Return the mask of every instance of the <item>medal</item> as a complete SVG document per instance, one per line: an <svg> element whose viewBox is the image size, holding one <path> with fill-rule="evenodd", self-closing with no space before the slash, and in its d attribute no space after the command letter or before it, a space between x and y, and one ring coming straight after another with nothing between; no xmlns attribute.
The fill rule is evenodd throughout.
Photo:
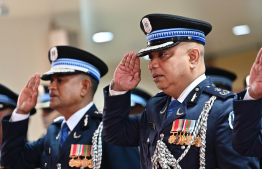
<svg viewBox="0 0 262 169"><path fill-rule="evenodd" d="M88 161L88 166L89 168L93 168L93 166L92 159L91 159L89 160Z"/></svg>
<svg viewBox="0 0 262 169"><path fill-rule="evenodd" d="M75 159L74 158L69 161L69 165L70 167L74 167L75 165Z"/></svg>
<svg viewBox="0 0 262 169"><path fill-rule="evenodd" d="M181 137L182 137L181 140L180 145L184 145L186 141L186 139L185 132L186 134L189 130L191 125L192 120L189 120L185 119L184 122L182 130L183 134Z"/></svg>
<svg viewBox="0 0 262 169"><path fill-rule="evenodd" d="M73 159L70 159L69 164L70 167L75 167L76 163L76 162L74 158L76 157L76 151L77 147L74 143L73 145L72 143L69 157Z"/></svg>
<svg viewBox="0 0 262 169"><path fill-rule="evenodd" d="M185 133L184 131L183 134L181 137L182 137L181 140L180 145L184 145L186 140Z"/></svg>
<svg viewBox="0 0 262 169"><path fill-rule="evenodd" d="M88 167L88 159L87 161L86 157L83 159L82 160L81 166L85 168Z"/></svg>
<svg viewBox="0 0 262 169"><path fill-rule="evenodd" d="M179 124L179 119L178 119L174 121L173 122L172 127L170 133L172 133L173 135L170 136L168 140L168 143L173 144L175 142L176 138L176 136L174 134L177 133L177 129Z"/></svg>
<svg viewBox="0 0 262 169"><path fill-rule="evenodd" d="M69 158L70 157L72 158L69 162L69 166L72 167L77 167L75 168L84 167L84 168L89 166L88 165L90 166L89 162L87 161L90 161L85 158L87 157L89 157L91 153L91 145L76 144L72 144L71 147ZM84 156L85 157L82 161L80 158L80 156ZM73 158L78 157L79 158L75 159Z"/></svg>
<svg viewBox="0 0 262 169"><path fill-rule="evenodd" d="M196 147L200 147L201 143L201 140L199 136L197 136L195 140L195 145Z"/></svg>
<svg viewBox="0 0 262 169"><path fill-rule="evenodd" d="M185 144L187 145L191 145L190 144L192 140L192 134L196 125L196 122L198 121L194 120L190 120L188 132L188 135L186 136L186 140ZM194 141L192 144L193 146Z"/></svg>
<svg viewBox="0 0 262 169"><path fill-rule="evenodd" d="M176 136L175 137L173 132L173 135L170 136L168 140L169 141L167 142L171 144L175 142Z"/></svg>
<svg viewBox="0 0 262 169"><path fill-rule="evenodd" d="M187 137L186 135L186 142L185 143L186 145L190 145L190 143L192 139L192 135L190 133Z"/></svg>
<svg viewBox="0 0 262 169"><path fill-rule="evenodd" d="M81 162L82 162L80 158L78 157L75 161L75 167L77 168L81 167Z"/></svg>
<svg viewBox="0 0 262 169"><path fill-rule="evenodd" d="M85 150L80 154L85 156L84 160L83 158L82 161L81 166L85 168L87 167L92 168L92 160L91 159L89 160L85 157L89 157L91 153L91 145L81 145L83 146L83 150ZM90 162L91 160L91 164L90 166Z"/></svg>
<svg viewBox="0 0 262 169"><path fill-rule="evenodd" d="M182 140L182 137L180 133L178 136L177 134L177 138L175 144L178 145L179 145Z"/></svg>

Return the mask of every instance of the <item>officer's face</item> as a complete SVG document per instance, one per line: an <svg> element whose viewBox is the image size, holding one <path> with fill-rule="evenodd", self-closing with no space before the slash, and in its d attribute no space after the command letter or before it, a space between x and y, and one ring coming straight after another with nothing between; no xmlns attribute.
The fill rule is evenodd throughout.
<svg viewBox="0 0 262 169"><path fill-rule="evenodd" d="M51 76L51 83L49 87L50 101L50 108L54 109L58 111L62 114L64 115L64 112L75 112L80 109L82 108L81 101L82 101L80 92L81 92L82 85L82 81L79 74L67 75L55 74Z"/></svg>
<svg viewBox="0 0 262 169"><path fill-rule="evenodd" d="M185 43L181 42L181 43L175 46L168 49L150 53L149 57L151 60L149 64L149 68L154 81L159 89L163 90L163 92L172 96L174 96L178 94L184 90L185 86L187 86L189 82L190 72L190 68L189 63L190 57L189 57L187 48ZM174 93L174 91L176 92L178 93Z"/></svg>

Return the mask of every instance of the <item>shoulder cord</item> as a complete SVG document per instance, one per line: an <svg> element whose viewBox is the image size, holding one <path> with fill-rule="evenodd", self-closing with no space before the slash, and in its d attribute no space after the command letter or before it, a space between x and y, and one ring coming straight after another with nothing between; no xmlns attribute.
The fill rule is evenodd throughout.
<svg viewBox="0 0 262 169"><path fill-rule="evenodd" d="M152 165L153 165L152 169L157 169L158 167L158 162L162 168L165 169L171 169L170 166L174 169L181 169L181 167L178 163L183 159L188 152L200 129L201 146L200 147L200 169L205 169L205 158L206 138L207 123L209 112L211 109L215 100L216 100L216 96L212 96L205 104L201 113L198 119L198 124L193 133L193 135L189 145L188 145L186 149L177 160L174 157L168 149L164 142L162 141L164 137L164 134L160 134L161 140L158 140L154 154L151 159Z"/></svg>
<svg viewBox="0 0 262 169"><path fill-rule="evenodd" d="M103 122L101 122L98 127L96 131L94 133L92 139L92 148L91 152L93 167L93 169L99 169L101 165L102 157L102 136Z"/></svg>

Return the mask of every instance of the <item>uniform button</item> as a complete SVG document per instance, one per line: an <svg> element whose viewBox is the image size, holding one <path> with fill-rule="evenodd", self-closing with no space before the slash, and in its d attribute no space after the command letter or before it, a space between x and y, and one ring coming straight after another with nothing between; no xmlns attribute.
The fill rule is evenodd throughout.
<svg viewBox="0 0 262 169"><path fill-rule="evenodd" d="M47 167L47 163L45 163L44 166Z"/></svg>
<svg viewBox="0 0 262 169"><path fill-rule="evenodd" d="M148 137L147 142L150 142L150 139Z"/></svg>
<svg viewBox="0 0 262 169"><path fill-rule="evenodd" d="M57 163L57 169L61 169L61 164L59 163Z"/></svg>
<svg viewBox="0 0 262 169"><path fill-rule="evenodd" d="M181 145L181 149L185 149L185 148L184 144L182 147Z"/></svg>
<svg viewBox="0 0 262 169"><path fill-rule="evenodd" d="M162 132L160 135L161 140L162 139L164 138L164 134Z"/></svg>

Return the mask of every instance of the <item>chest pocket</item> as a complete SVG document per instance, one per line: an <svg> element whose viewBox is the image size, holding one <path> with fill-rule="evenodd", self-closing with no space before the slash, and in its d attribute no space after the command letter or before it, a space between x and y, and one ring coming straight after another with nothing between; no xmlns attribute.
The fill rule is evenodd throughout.
<svg viewBox="0 0 262 169"><path fill-rule="evenodd" d="M148 137L148 138L141 143L141 149L142 147L141 154L141 159L142 157L141 161L145 161L146 166L150 166L151 164L151 155L152 157L155 149L156 144L154 144L156 135L157 133L156 131L150 130Z"/></svg>

